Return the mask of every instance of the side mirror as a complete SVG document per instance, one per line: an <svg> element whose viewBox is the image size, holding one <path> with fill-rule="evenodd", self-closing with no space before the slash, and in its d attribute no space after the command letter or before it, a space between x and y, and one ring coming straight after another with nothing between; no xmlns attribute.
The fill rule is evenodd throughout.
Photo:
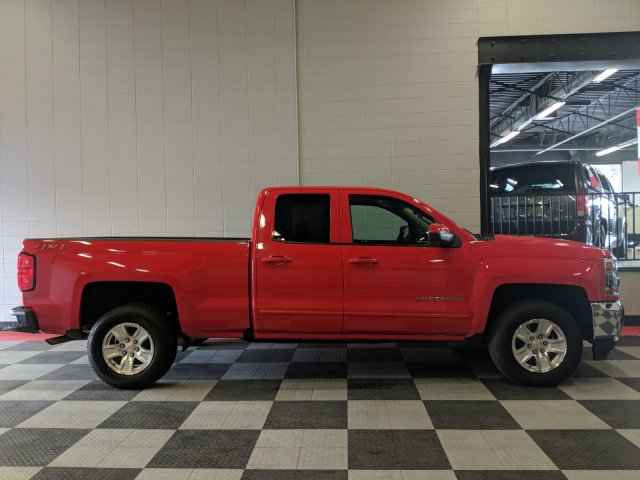
<svg viewBox="0 0 640 480"><path fill-rule="evenodd" d="M449 246L453 244L455 240L455 235L451 232L449 228L444 225L436 223L434 223L429 226L429 241L433 243L439 244L442 246Z"/></svg>

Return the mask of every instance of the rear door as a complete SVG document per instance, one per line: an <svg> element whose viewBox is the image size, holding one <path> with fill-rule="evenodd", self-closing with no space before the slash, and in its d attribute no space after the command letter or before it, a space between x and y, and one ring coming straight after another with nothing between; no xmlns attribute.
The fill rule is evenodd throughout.
<svg viewBox="0 0 640 480"><path fill-rule="evenodd" d="M256 328L265 332L292 333L341 333L343 317L343 287L341 246L339 242L339 213L337 192L320 189L306 189L300 193L275 189L267 192L264 198L263 208L259 223L254 255L254 311L256 315Z"/></svg>
<svg viewBox="0 0 640 480"><path fill-rule="evenodd" d="M410 335L415 334L460 335L467 331L471 316L471 304L474 273L470 247L459 239L456 247L440 247L425 242L425 232L434 220L416 206L402 199L383 195L354 195L344 191L341 196L343 235L343 248L345 307L344 333L353 333Z"/></svg>

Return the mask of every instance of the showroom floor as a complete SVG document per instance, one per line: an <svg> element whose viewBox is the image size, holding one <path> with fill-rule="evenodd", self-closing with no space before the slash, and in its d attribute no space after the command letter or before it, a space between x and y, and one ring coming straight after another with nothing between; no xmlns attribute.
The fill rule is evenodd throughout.
<svg viewBox="0 0 640 480"><path fill-rule="evenodd" d="M640 336L626 336L607 362L591 362L589 348L575 376L557 388L524 388L502 380L493 369L484 348L420 344L249 344L240 341L210 340L204 345L178 354L177 363L156 387L143 391L122 391L110 388L96 378L87 361L84 342L72 342L52 347L43 342L0 341L0 479L218 479L405 479L534 479L543 472L546 479L640 479Z"/></svg>

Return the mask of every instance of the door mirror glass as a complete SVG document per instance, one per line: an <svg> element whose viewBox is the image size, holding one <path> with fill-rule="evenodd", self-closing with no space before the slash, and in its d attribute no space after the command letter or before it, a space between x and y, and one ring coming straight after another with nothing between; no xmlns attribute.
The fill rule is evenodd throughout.
<svg viewBox="0 0 640 480"><path fill-rule="evenodd" d="M438 244L442 246L448 246L453 245L455 240L455 236L448 227L444 225L436 223L434 223L429 226L429 240L431 243Z"/></svg>

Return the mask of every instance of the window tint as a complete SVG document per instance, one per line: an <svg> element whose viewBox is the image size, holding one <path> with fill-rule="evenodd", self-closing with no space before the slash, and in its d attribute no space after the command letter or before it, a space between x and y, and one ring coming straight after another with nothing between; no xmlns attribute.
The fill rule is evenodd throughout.
<svg viewBox="0 0 640 480"><path fill-rule="evenodd" d="M275 226L272 239L280 241L311 243L330 243L330 194L285 194L279 196L276 202L275 219Z"/></svg>
<svg viewBox="0 0 640 480"><path fill-rule="evenodd" d="M433 220L428 216L418 209L400 200L381 196L349 195L350 205L352 236L354 243L390 244L415 244L426 239L426 233Z"/></svg>
<svg viewBox="0 0 640 480"><path fill-rule="evenodd" d="M604 192L608 193L612 193L616 191L615 190L608 179L600 170L594 169L598 176L599 176L602 187Z"/></svg>
<svg viewBox="0 0 640 480"><path fill-rule="evenodd" d="M515 166L508 168L501 168L490 173L490 190L492 194L510 194L515 195L539 192L575 192L576 182L574 164L548 164L542 163L538 165Z"/></svg>
<svg viewBox="0 0 640 480"><path fill-rule="evenodd" d="M581 165L578 169L578 192L579 192L591 189L590 182L590 174L588 169L585 165Z"/></svg>

